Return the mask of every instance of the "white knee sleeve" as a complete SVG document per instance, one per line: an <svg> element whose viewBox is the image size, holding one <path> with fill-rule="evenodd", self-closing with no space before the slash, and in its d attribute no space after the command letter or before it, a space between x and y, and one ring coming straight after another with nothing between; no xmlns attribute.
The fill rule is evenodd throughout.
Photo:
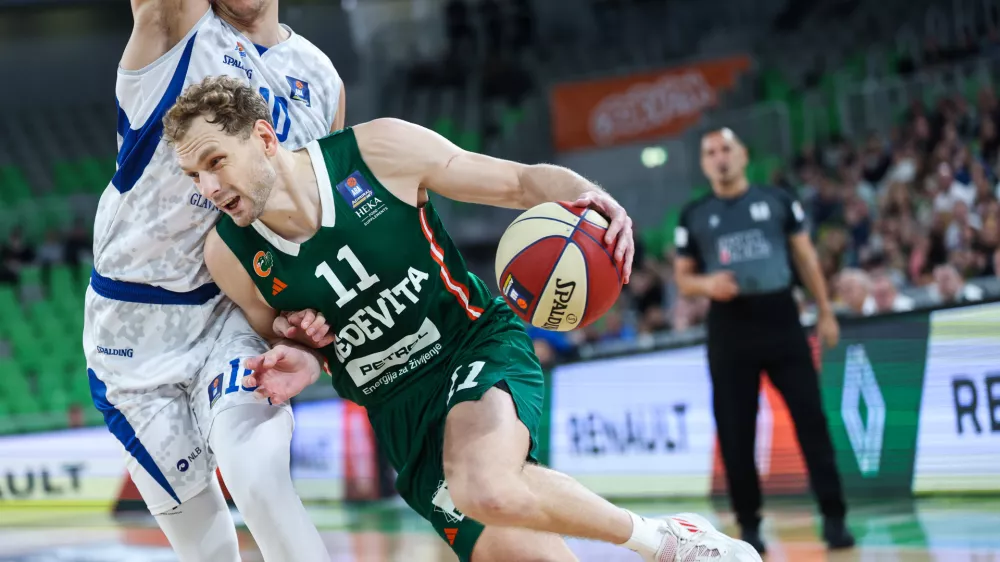
<svg viewBox="0 0 1000 562"><path fill-rule="evenodd" d="M300 562L328 562L330 557L322 540L293 487L290 472L290 446L292 430L292 418L286 411L262 404L247 404L234 407L219 413L214 421L209 440L228 490L267 562L295 561Z"/></svg>
<svg viewBox="0 0 1000 562"><path fill-rule="evenodd" d="M154 517L166 536L181 562L239 562L240 558L237 537L233 520L217 480L213 479L209 485L198 494L172 509Z"/></svg>

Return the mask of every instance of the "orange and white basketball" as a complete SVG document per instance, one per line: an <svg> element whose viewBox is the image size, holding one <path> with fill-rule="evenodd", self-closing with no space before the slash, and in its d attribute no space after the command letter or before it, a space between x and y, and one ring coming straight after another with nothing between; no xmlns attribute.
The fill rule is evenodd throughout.
<svg viewBox="0 0 1000 562"><path fill-rule="evenodd" d="M497 283L508 305L524 320L537 327L554 331L567 331L583 327L597 320L613 306L622 289L622 264L614 260L614 247L605 245L603 241L609 222L593 209L579 208L563 202L550 202L538 205L522 213L507 229L499 242L495 264Z"/></svg>

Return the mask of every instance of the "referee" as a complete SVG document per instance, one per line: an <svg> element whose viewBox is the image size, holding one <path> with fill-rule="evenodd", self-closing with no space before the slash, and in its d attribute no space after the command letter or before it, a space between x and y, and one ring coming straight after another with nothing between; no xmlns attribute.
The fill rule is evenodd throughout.
<svg viewBox="0 0 1000 562"><path fill-rule="evenodd" d="M845 524L846 508L818 385L818 377L792 292L792 263L819 305L818 334L827 347L836 346L840 331L830 306L823 278L804 221L802 206L785 191L775 187L750 185L745 174L747 151L730 129L724 129L704 135L701 148L701 167L711 182L713 192L685 206L675 236L677 251L675 274L680 292L686 296L704 296L712 300L707 320L708 360L714 391L714 412L732 505L744 539L762 553L765 549L759 530L762 500L755 460L755 435L761 372L765 371L788 405L809 472L811 485L824 518L823 537L831 548L849 548L855 543Z"/></svg>

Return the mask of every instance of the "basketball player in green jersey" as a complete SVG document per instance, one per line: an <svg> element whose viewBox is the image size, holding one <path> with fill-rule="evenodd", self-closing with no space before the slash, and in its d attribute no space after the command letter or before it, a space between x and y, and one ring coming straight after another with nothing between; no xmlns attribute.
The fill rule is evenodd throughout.
<svg viewBox="0 0 1000 562"><path fill-rule="evenodd" d="M753 549L716 531L705 519L691 513L653 521L614 506L570 478L534 464L543 395L543 376L529 337L512 311L468 270L427 197L427 189L460 201L524 209L546 201L567 200L595 207L613 220L608 235L628 277L633 248L631 223L621 206L596 186L567 169L546 165L528 166L463 151L428 129L394 119L380 119L346 129L292 153L278 144L267 106L255 91L230 78L211 78L187 89L164 119L164 134L175 148L180 164L202 193L226 214L205 243L206 262L220 288L241 307L257 331L276 342L278 312L312 310L321 315L306 340L333 342L317 350L340 396L366 407L377 439L398 474L397 492L448 541L462 562L575 561L561 534L625 545L650 561L761 560ZM303 349L279 345L253 362L254 375L246 383L276 401L287 400L320 377L319 362ZM330 325L332 338L314 331Z"/></svg>

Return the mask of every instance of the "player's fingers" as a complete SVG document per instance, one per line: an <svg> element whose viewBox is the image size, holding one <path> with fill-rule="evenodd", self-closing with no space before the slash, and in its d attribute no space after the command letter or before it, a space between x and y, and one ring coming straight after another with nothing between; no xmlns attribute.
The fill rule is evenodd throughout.
<svg viewBox="0 0 1000 562"><path fill-rule="evenodd" d="M264 356L260 355L246 359L246 367L252 371L258 371L262 368Z"/></svg>
<svg viewBox="0 0 1000 562"><path fill-rule="evenodd" d="M323 348L328 346L334 343L337 339L332 335L328 335L323 338L317 342L316 347L319 348Z"/></svg>
<svg viewBox="0 0 1000 562"><path fill-rule="evenodd" d="M634 254L634 243L629 245L625 255L626 260L624 264L623 271L623 281L625 285L629 283L632 270Z"/></svg>
<svg viewBox="0 0 1000 562"><path fill-rule="evenodd" d="M605 213L610 219L610 223L605 235L604 243L608 245L612 244L619 236L630 224L630 219L624 209L617 205L612 205ZM601 211L606 211L602 207Z"/></svg>
<svg viewBox="0 0 1000 562"><path fill-rule="evenodd" d="M297 311L286 315L287 320L291 325L296 326L300 325L306 311Z"/></svg>
<svg viewBox="0 0 1000 562"><path fill-rule="evenodd" d="M578 197L573 203L573 206L578 207L587 207L593 204L594 200L591 192L585 192Z"/></svg>
<svg viewBox="0 0 1000 562"><path fill-rule="evenodd" d="M307 331L307 335L313 337L317 334L318 330L325 326L325 319L322 313L316 312L314 320L310 324Z"/></svg>
<svg viewBox="0 0 1000 562"><path fill-rule="evenodd" d="M304 330L308 330L315 320L316 316L314 311L310 310L304 310L303 313L303 318L299 326L301 328Z"/></svg>
<svg viewBox="0 0 1000 562"><path fill-rule="evenodd" d="M623 220L621 228L617 236L617 241L618 241L615 254L615 259L619 261L623 259L628 249L633 243L633 239L631 218L626 215Z"/></svg>
<svg viewBox="0 0 1000 562"><path fill-rule="evenodd" d="M284 358L284 350L280 347L276 347L265 354L262 369L265 370L274 368L280 360Z"/></svg>
<svg viewBox="0 0 1000 562"><path fill-rule="evenodd" d="M318 343L326 338L329 331L329 325L324 324L314 329L314 332L311 337L313 342Z"/></svg>
<svg viewBox="0 0 1000 562"><path fill-rule="evenodd" d="M277 334L288 338L292 337L292 332L294 331L294 327L289 323L286 317L280 315L275 318L272 327L273 331Z"/></svg>
<svg viewBox="0 0 1000 562"><path fill-rule="evenodd" d="M256 374L250 374L243 379L243 384L249 388L255 387L259 388L259 384L255 375ZM247 364L249 367L249 362Z"/></svg>

